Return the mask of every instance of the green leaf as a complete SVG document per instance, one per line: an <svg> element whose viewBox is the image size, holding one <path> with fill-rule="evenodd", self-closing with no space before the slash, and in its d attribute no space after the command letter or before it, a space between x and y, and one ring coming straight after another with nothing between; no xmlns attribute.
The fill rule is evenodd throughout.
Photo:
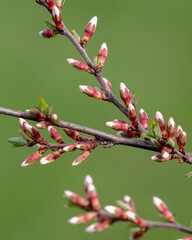
<svg viewBox="0 0 192 240"><path fill-rule="evenodd" d="M48 28L54 31L58 31L57 30L54 24L48 21L45 21L46 24Z"/></svg>
<svg viewBox="0 0 192 240"><path fill-rule="evenodd" d="M27 141L23 138L16 137L14 138L9 138L8 141L9 142L14 145L11 146L13 147L21 147L27 145Z"/></svg>
<svg viewBox="0 0 192 240"><path fill-rule="evenodd" d="M48 108L48 106L44 99L40 96L39 99L38 107L39 111L45 115L46 115L46 112Z"/></svg>
<svg viewBox="0 0 192 240"><path fill-rule="evenodd" d="M156 122L152 120L151 123L151 125L150 126L154 136L156 136L154 137L158 139L162 137L162 133L159 126L158 122Z"/></svg>
<svg viewBox="0 0 192 240"><path fill-rule="evenodd" d="M142 133L141 137L145 138L149 138L156 139L154 136L148 133Z"/></svg>
<svg viewBox="0 0 192 240"><path fill-rule="evenodd" d="M138 102L139 98L139 95L135 92L134 91L131 95L131 103L136 106Z"/></svg>
<svg viewBox="0 0 192 240"><path fill-rule="evenodd" d="M52 110L53 106L53 104L49 104L47 107L47 109L45 111L45 115L51 115Z"/></svg>
<svg viewBox="0 0 192 240"><path fill-rule="evenodd" d="M93 62L93 63L95 67L99 65L100 63L100 59L98 55L96 55L95 57L94 55Z"/></svg>

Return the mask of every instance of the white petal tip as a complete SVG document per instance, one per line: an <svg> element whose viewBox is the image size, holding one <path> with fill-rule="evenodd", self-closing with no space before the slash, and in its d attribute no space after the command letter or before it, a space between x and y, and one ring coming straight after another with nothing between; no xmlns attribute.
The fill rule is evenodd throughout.
<svg viewBox="0 0 192 240"><path fill-rule="evenodd" d="M159 198L155 196L153 197L153 201L156 206L160 206L160 205L162 202L163 201Z"/></svg>
<svg viewBox="0 0 192 240"><path fill-rule="evenodd" d="M78 217L73 217L67 221L69 222L67 223L74 224L78 224Z"/></svg>
<svg viewBox="0 0 192 240"><path fill-rule="evenodd" d="M93 184L93 180L91 176L90 175L86 175L84 183L87 184L85 183L92 184Z"/></svg>
<svg viewBox="0 0 192 240"><path fill-rule="evenodd" d="M86 232L91 233L95 232L96 231L95 228L95 224L93 224L89 226L85 229Z"/></svg>
<svg viewBox="0 0 192 240"><path fill-rule="evenodd" d="M115 207L111 205L107 205L109 206L105 206L104 209L108 212L112 214L115 214L116 207Z"/></svg>
<svg viewBox="0 0 192 240"><path fill-rule="evenodd" d="M106 124L108 127L112 127L114 125L113 122L106 122Z"/></svg>
<svg viewBox="0 0 192 240"><path fill-rule="evenodd" d="M73 193L71 191L67 190L64 191L64 196L68 198L70 198L71 197Z"/></svg>
<svg viewBox="0 0 192 240"><path fill-rule="evenodd" d="M50 163L50 161L46 160L46 157L45 157L40 160L40 164L43 165Z"/></svg>
<svg viewBox="0 0 192 240"><path fill-rule="evenodd" d="M70 58L66 60L68 61L67 62L70 64L74 63L76 61L74 59Z"/></svg>
<svg viewBox="0 0 192 240"><path fill-rule="evenodd" d="M101 48L104 49L104 48L107 49L107 46L105 42L101 45Z"/></svg>
<svg viewBox="0 0 192 240"><path fill-rule="evenodd" d="M97 16L95 16L90 20L91 24L91 25L95 25L96 27L97 23Z"/></svg>

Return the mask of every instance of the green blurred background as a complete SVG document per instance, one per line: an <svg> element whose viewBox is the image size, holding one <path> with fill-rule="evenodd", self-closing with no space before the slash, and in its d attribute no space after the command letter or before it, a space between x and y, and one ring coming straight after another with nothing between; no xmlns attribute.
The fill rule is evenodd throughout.
<svg viewBox="0 0 192 240"><path fill-rule="evenodd" d="M130 195L135 200L139 215L152 220L160 220L152 203L152 196L157 195L166 202L182 224L189 226L192 216L191 206L192 192L192 179L186 179L184 175L192 169L187 163L182 165L174 161L162 164L155 163L150 160L153 153L142 150L121 146L117 146L110 149L97 149L84 164L74 168L70 165L78 153L68 153L54 163L43 167L38 163L26 168L21 168L20 165L27 156L32 153L33 149L12 149L6 140L10 137L18 136L18 119L4 116L0 116L1 149L0 176L1 197L0 202L0 239L7 240L37 240L44 239L48 240L79 239L87 240L100 239L129 239L129 233L126 223L116 223L109 229L99 234L88 234L84 232L85 225L81 226L68 225L67 220L73 216L83 212L78 209L64 209L63 189L70 189L83 195L83 182L86 174L91 174L97 187L102 205L114 204L115 200L120 199L126 194ZM191 120L192 116L191 107L192 67L191 69L192 51L191 43L192 39L192 0L129 0L113 1L67 0L63 10L63 19L66 25L82 34L87 23L93 16L98 15L98 24L96 32L86 48L91 59L97 53L101 44L105 41L108 45L109 53L108 58L102 72L104 76L112 82L114 94L119 95L119 83L123 81L131 91L135 91L141 96L137 107L146 109L150 119L154 119L156 110L161 111L167 120L170 116L188 133L187 151L191 151ZM117 118L125 119L121 113L110 104L86 97L78 89L79 84L97 85L96 80L90 75L75 70L66 63L66 58L81 58L69 41L61 36L48 40L39 37L38 32L46 27L43 21L52 19L46 10L32 1L2 1L0 10L1 28L0 48L1 56L0 60L1 86L0 103L5 107L23 111L37 105L38 96L43 96L48 103L54 103L54 111L64 120L114 133L105 126L105 122ZM175 239L187 235L171 230L155 229L148 232L143 239ZM47 135L46 130L42 133Z"/></svg>

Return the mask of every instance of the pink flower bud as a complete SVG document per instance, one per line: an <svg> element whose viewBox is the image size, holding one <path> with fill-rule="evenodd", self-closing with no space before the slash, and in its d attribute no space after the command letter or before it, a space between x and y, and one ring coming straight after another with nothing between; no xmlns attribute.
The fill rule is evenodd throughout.
<svg viewBox="0 0 192 240"><path fill-rule="evenodd" d="M110 81L105 78L103 78L103 80L110 90L112 89L112 85ZM103 89L102 88L102 90L103 90Z"/></svg>
<svg viewBox="0 0 192 240"><path fill-rule="evenodd" d="M97 216L97 212L89 212L85 214L81 214L74 217L68 220L68 223L73 224L84 224L90 221Z"/></svg>
<svg viewBox="0 0 192 240"><path fill-rule="evenodd" d="M70 65L74 67L78 70L80 70L91 73L94 73L94 70L90 68L85 64L78 60L74 59L67 59L67 61Z"/></svg>
<svg viewBox="0 0 192 240"><path fill-rule="evenodd" d="M56 27L61 28L63 27L62 18L61 13L57 6L54 6L52 10L52 18L55 23Z"/></svg>
<svg viewBox="0 0 192 240"><path fill-rule="evenodd" d="M135 231L132 235L132 238L130 239L137 239L142 238L146 230L144 229L141 230L136 232Z"/></svg>
<svg viewBox="0 0 192 240"><path fill-rule="evenodd" d="M96 232L100 232L106 229L110 226L111 223L108 221L102 221L104 222L99 222L92 224L85 229L86 232L91 233Z"/></svg>
<svg viewBox="0 0 192 240"><path fill-rule="evenodd" d="M76 149L83 150L85 151L93 149L100 144L98 143L92 143L94 144L83 142L81 142L76 145Z"/></svg>
<svg viewBox="0 0 192 240"><path fill-rule="evenodd" d="M43 165L53 162L58 158L60 157L61 153L65 152L64 151L58 150L56 151L51 153L47 155L40 160L40 163Z"/></svg>
<svg viewBox="0 0 192 240"><path fill-rule="evenodd" d="M136 224L136 225L141 227L145 225L145 221L139 217L136 213L131 211L127 211L126 213L128 220L135 224Z"/></svg>
<svg viewBox="0 0 192 240"><path fill-rule="evenodd" d="M173 139L174 140L176 129L176 125L172 117L171 117L168 122L167 125L167 127L168 137Z"/></svg>
<svg viewBox="0 0 192 240"><path fill-rule="evenodd" d="M131 127L130 127L128 131L121 131L117 132L117 135L122 137L129 138L137 138L138 136L137 132L132 130Z"/></svg>
<svg viewBox="0 0 192 240"><path fill-rule="evenodd" d="M98 69L102 68L104 64L108 54L108 51L106 43L104 43L101 45L98 55L100 64L99 62L99 66L98 64L97 68Z"/></svg>
<svg viewBox="0 0 192 240"><path fill-rule="evenodd" d="M45 121L41 121L35 125L37 126L36 127L41 129L45 129L51 124L49 122Z"/></svg>
<svg viewBox="0 0 192 240"><path fill-rule="evenodd" d="M118 218L124 219L128 219L126 212L124 211L120 208L115 206L109 205L107 207L106 205L104 209L106 209L104 210Z"/></svg>
<svg viewBox="0 0 192 240"><path fill-rule="evenodd" d="M95 211L99 211L101 207L99 200L98 194L96 190L95 186L92 179L90 175L88 175L85 177L84 186L84 192L85 190L86 197L89 201L91 205Z"/></svg>
<svg viewBox="0 0 192 240"><path fill-rule="evenodd" d="M92 18L87 25L85 29L85 32L83 36L81 42L81 44L84 48L87 44L87 43L95 31L97 23L97 18L96 16Z"/></svg>
<svg viewBox="0 0 192 240"><path fill-rule="evenodd" d="M131 94L129 90L125 85L124 83L120 83L120 94L121 98L124 102L126 107L128 107L128 106L131 102Z"/></svg>
<svg viewBox="0 0 192 240"><path fill-rule="evenodd" d="M28 109L25 111L33 117L37 119L37 120L41 120L44 119L44 115L38 110L36 109Z"/></svg>
<svg viewBox="0 0 192 240"><path fill-rule="evenodd" d="M26 124L29 125L29 123L25 120L23 118L19 118L19 122L20 126L25 133L26 133L29 138L31 138L31 134L29 132L26 128Z"/></svg>
<svg viewBox="0 0 192 240"><path fill-rule="evenodd" d="M55 5L55 4L54 0L45 0L45 2L48 6L51 11Z"/></svg>
<svg viewBox="0 0 192 240"><path fill-rule="evenodd" d="M137 123L137 112L135 107L130 103L128 106L128 115L129 119L132 123L133 125Z"/></svg>
<svg viewBox="0 0 192 240"><path fill-rule="evenodd" d="M102 100L106 99L105 95L99 91L97 90L93 87L92 87L85 85L79 85L79 87L80 91L89 96L90 97L92 97L98 99L104 99Z"/></svg>
<svg viewBox="0 0 192 240"><path fill-rule="evenodd" d="M78 156L74 161L72 164L72 166L74 166L78 165L83 162L87 159L91 152L90 149L89 151L85 151Z"/></svg>
<svg viewBox="0 0 192 240"><path fill-rule="evenodd" d="M81 140L80 139L80 135L79 132L71 129L65 128L63 128L64 132L71 138L77 141Z"/></svg>
<svg viewBox="0 0 192 240"><path fill-rule="evenodd" d="M29 124L25 124L26 131L27 130L30 134L32 139L40 143L41 143L45 144L46 142L44 138L42 137L37 129Z"/></svg>
<svg viewBox="0 0 192 240"><path fill-rule="evenodd" d="M140 109L139 116L140 122L142 126L146 129L148 129L148 116L146 112L142 109Z"/></svg>
<svg viewBox="0 0 192 240"><path fill-rule="evenodd" d="M156 114L155 118L156 122L158 122L160 129L162 133L162 137L166 137L167 133L166 129L166 125L165 120L162 114L160 113L162 112L157 111Z"/></svg>
<svg viewBox="0 0 192 240"><path fill-rule="evenodd" d="M151 160L152 159L154 161L159 162L163 162L167 161L171 159L171 154L170 156L169 150L164 148L161 152L162 153L152 156Z"/></svg>
<svg viewBox="0 0 192 240"><path fill-rule="evenodd" d="M179 150L182 151L186 150L185 149L186 141L186 133L182 130L181 126L178 126L177 131L176 137L177 145L179 146Z"/></svg>
<svg viewBox="0 0 192 240"><path fill-rule="evenodd" d="M107 122L106 123L107 126L113 129L118 131L122 130L123 131L127 131L131 125L127 123L126 122L121 120L115 119L115 120Z"/></svg>
<svg viewBox="0 0 192 240"><path fill-rule="evenodd" d="M68 190L65 190L64 192L64 196L74 203L80 206L84 207L88 206L89 203L88 200L85 199L77 194L72 192Z"/></svg>
<svg viewBox="0 0 192 240"><path fill-rule="evenodd" d="M153 198L153 202L155 206L159 212L164 218L170 222L174 222L172 223L176 222L174 215L172 214L165 203L159 198L154 196Z"/></svg>
<svg viewBox="0 0 192 240"><path fill-rule="evenodd" d="M32 154L20 165L23 167L24 167L36 162L41 156L42 155L38 152L36 152Z"/></svg>
<svg viewBox="0 0 192 240"><path fill-rule="evenodd" d="M63 149L63 151L68 152L77 150L76 149L76 145L79 143L73 143L75 144L70 144L66 145Z"/></svg>
<svg viewBox="0 0 192 240"><path fill-rule="evenodd" d="M41 31L40 30L39 35L45 38L51 38L57 35L56 31L54 31L50 29L46 29Z"/></svg>
<svg viewBox="0 0 192 240"><path fill-rule="evenodd" d="M54 127L50 126L49 125L48 130L49 134L51 138L55 140L55 141L59 143L63 143L62 137L61 137L59 133Z"/></svg>

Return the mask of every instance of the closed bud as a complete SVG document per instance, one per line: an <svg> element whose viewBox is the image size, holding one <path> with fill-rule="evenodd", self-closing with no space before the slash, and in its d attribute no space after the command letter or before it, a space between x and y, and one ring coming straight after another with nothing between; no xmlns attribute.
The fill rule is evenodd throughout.
<svg viewBox="0 0 192 240"><path fill-rule="evenodd" d="M132 123L133 125L137 123L137 112L135 107L130 103L128 106L128 115L129 119Z"/></svg>
<svg viewBox="0 0 192 240"><path fill-rule="evenodd" d="M85 177L84 186L84 192L85 190L86 197L89 201L91 205L95 211L99 211L101 207L99 200L98 194L96 190L95 186L92 179L90 175L88 175Z"/></svg>
<svg viewBox="0 0 192 240"><path fill-rule="evenodd" d="M36 109L28 109L25 111L33 117L37 119L37 120L41 120L44 119L44 115L38 110Z"/></svg>
<svg viewBox="0 0 192 240"><path fill-rule="evenodd" d="M180 125L179 127L178 125L176 137L177 145L179 146L179 150L182 151L186 150L185 149L186 141L186 132L183 131Z"/></svg>
<svg viewBox="0 0 192 240"><path fill-rule="evenodd" d="M27 130L30 134L32 139L40 143L46 143L45 139L42 137L37 129L29 124L25 124L26 131Z"/></svg>
<svg viewBox="0 0 192 240"><path fill-rule="evenodd" d="M51 124L49 122L45 121L41 121L35 125L37 126L36 127L41 129L45 129Z"/></svg>
<svg viewBox="0 0 192 240"><path fill-rule="evenodd" d="M29 132L26 128L27 127L25 126L30 124L25 120L23 118L19 118L19 122L20 126L25 133L26 133L29 138L31 138L31 134Z"/></svg>
<svg viewBox="0 0 192 240"><path fill-rule="evenodd" d="M104 209L106 209L104 210L118 218L124 219L128 219L126 212L124 211L120 208L115 206L109 205L107 207L106 205Z"/></svg>
<svg viewBox="0 0 192 240"><path fill-rule="evenodd" d="M45 2L48 6L51 11L55 5L55 4L54 0L45 0Z"/></svg>
<svg viewBox="0 0 192 240"><path fill-rule="evenodd" d="M85 64L78 60L74 59L67 59L67 61L70 65L74 67L78 70L80 70L91 73L94 73L94 70L90 68Z"/></svg>
<svg viewBox="0 0 192 240"><path fill-rule="evenodd" d="M42 155L38 152L36 152L32 154L20 165L23 167L25 167L31 164L36 162L41 156Z"/></svg>
<svg viewBox="0 0 192 240"><path fill-rule="evenodd" d="M131 211L127 211L126 213L128 220L140 227L144 226L145 222L145 221L140 218L136 213Z"/></svg>
<svg viewBox="0 0 192 240"><path fill-rule="evenodd" d="M83 162L87 159L91 152L92 151L85 151L79 155L74 161L72 164L72 166L74 166L78 165Z"/></svg>
<svg viewBox="0 0 192 240"><path fill-rule="evenodd" d="M157 111L156 114L155 118L156 122L158 122L160 129L162 133L162 137L166 137L167 133L166 129L166 125L165 120L162 114L160 113L162 112Z"/></svg>
<svg viewBox="0 0 192 240"><path fill-rule="evenodd" d="M51 38L57 35L57 32L53 30L49 29L46 29L41 31L40 30L39 35L45 38Z"/></svg>
<svg viewBox="0 0 192 240"><path fill-rule="evenodd" d="M145 113L144 109L140 109L139 116L140 122L142 126L146 129L148 129L148 116L146 112Z"/></svg>
<svg viewBox="0 0 192 240"><path fill-rule="evenodd" d="M168 149L164 149L161 151L162 152L158 154L151 157L153 158L150 158L154 161L159 162L163 162L167 161L171 159L171 156Z"/></svg>
<svg viewBox="0 0 192 240"><path fill-rule="evenodd" d="M108 228L110 225L111 224L110 221L102 221L104 222L99 222L92 224L85 229L86 232L91 233L96 232L100 232Z"/></svg>
<svg viewBox="0 0 192 240"><path fill-rule="evenodd" d="M171 117L168 122L167 125L167 127L168 137L173 139L174 141L176 129L176 125L172 117Z"/></svg>
<svg viewBox="0 0 192 240"><path fill-rule="evenodd" d="M98 55L100 64L99 62L99 66L98 64L97 68L98 69L102 68L108 55L108 51L106 43L104 43L101 45Z"/></svg>
<svg viewBox="0 0 192 240"><path fill-rule="evenodd" d="M51 114L50 119L50 120L53 124L57 124L59 119L58 115L56 114Z"/></svg>
<svg viewBox="0 0 192 240"><path fill-rule="evenodd" d="M131 94L129 90L125 85L124 83L120 83L120 96L121 98L124 102L126 107L128 107L128 106L131 102Z"/></svg>
<svg viewBox="0 0 192 240"><path fill-rule="evenodd" d="M52 10L52 18L55 23L56 27L60 28L63 27L62 18L61 13L57 6L54 6Z"/></svg>
<svg viewBox="0 0 192 240"><path fill-rule="evenodd" d="M68 223L73 224L84 224L90 221L97 216L97 212L89 212L85 214L81 214L74 217L68 220Z"/></svg>
<svg viewBox="0 0 192 240"><path fill-rule="evenodd" d="M84 47L88 44L87 43L95 31L97 23L97 18L96 16L92 18L87 25L85 29L85 32L82 38L81 43L82 47Z"/></svg>
<svg viewBox="0 0 192 240"><path fill-rule="evenodd" d="M71 138L77 141L81 140L80 139L80 135L79 132L68 128L63 128L64 132Z"/></svg>
<svg viewBox="0 0 192 240"><path fill-rule="evenodd" d="M93 87L92 87L85 85L79 85L79 87L80 91L87 95L87 96L92 97L98 99L104 99L102 100L106 99L105 95Z"/></svg>
<svg viewBox="0 0 192 240"><path fill-rule="evenodd" d="M105 78L103 78L103 80L107 86L110 90L112 89L112 85L110 81ZM102 90L103 90L103 89L102 88Z"/></svg>
<svg viewBox="0 0 192 240"><path fill-rule="evenodd" d="M127 131L121 131L117 132L117 135L122 137L129 138L137 138L138 136L137 132L132 130L132 128L128 128L130 129Z"/></svg>
<svg viewBox="0 0 192 240"><path fill-rule="evenodd" d="M61 10L65 2L65 0L55 0L55 2L56 6L60 9L58 10Z"/></svg>
<svg viewBox="0 0 192 240"><path fill-rule="evenodd" d="M107 126L113 129L118 131L122 130L123 131L127 131L131 125L127 123L124 121L117 119L115 119L115 120L107 122L106 123Z"/></svg>
<svg viewBox="0 0 192 240"><path fill-rule="evenodd" d="M63 149L63 151L68 152L77 150L76 149L76 147L77 143L73 143L75 144L70 144L66 145Z"/></svg>
<svg viewBox="0 0 192 240"><path fill-rule="evenodd" d="M134 239L138 239L143 237L145 231L141 230L140 231L134 232L131 237L131 240Z"/></svg>
<svg viewBox="0 0 192 240"><path fill-rule="evenodd" d="M98 145L100 144L98 143L92 143L94 144L83 142L81 142L76 145L76 149L83 150L85 151L93 149Z"/></svg>
<svg viewBox="0 0 192 240"><path fill-rule="evenodd" d="M47 155L40 160L40 163L43 165L53 162L58 158L60 157L61 153L61 151L59 150L56 151L51 153Z"/></svg>
<svg viewBox="0 0 192 240"><path fill-rule="evenodd" d="M75 38L79 43L81 39L77 32L73 29L71 29L71 32L74 38Z"/></svg>
<svg viewBox="0 0 192 240"><path fill-rule="evenodd" d="M153 202L155 206L159 212L164 218L170 222L174 222L172 223L176 222L174 215L172 214L165 203L159 198L154 196L153 198Z"/></svg>
<svg viewBox="0 0 192 240"><path fill-rule="evenodd" d="M70 200L72 202L80 206L84 207L88 206L89 202L85 199L77 194L72 192L68 190L65 190L64 192L64 196Z"/></svg>
<svg viewBox="0 0 192 240"><path fill-rule="evenodd" d="M61 137L59 133L54 127L50 126L49 125L48 130L49 134L51 138L55 140L55 141L59 143L63 143L62 137Z"/></svg>

